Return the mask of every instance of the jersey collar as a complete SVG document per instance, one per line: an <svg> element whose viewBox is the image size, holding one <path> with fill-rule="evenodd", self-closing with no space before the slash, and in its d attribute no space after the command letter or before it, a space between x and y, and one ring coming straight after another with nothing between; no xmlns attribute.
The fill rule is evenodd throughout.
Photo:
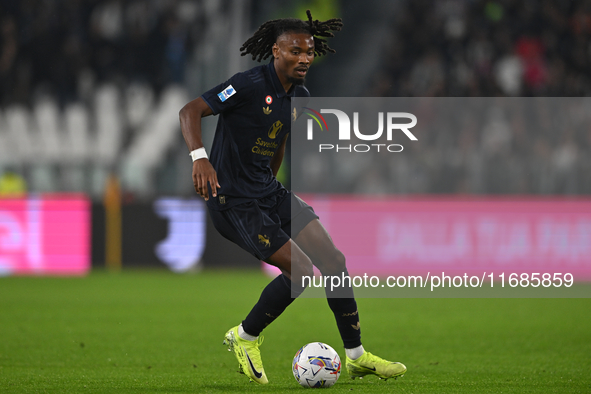
<svg viewBox="0 0 591 394"><path fill-rule="evenodd" d="M292 86L288 92L285 91L277 75L274 65L274 59L272 58L267 67L271 76L271 78L276 95L277 99L286 96L293 97L295 90L295 84L292 84Z"/></svg>

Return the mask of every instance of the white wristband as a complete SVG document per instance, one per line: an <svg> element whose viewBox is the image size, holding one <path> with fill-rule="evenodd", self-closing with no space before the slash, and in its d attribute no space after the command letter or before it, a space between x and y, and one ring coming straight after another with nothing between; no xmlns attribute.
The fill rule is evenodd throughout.
<svg viewBox="0 0 591 394"><path fill-rule="evenodd" d="M193 162L199 159L206 158L208 158L207 154L204 147L201 147L190 152L190 155L193 161Z"/></svg>

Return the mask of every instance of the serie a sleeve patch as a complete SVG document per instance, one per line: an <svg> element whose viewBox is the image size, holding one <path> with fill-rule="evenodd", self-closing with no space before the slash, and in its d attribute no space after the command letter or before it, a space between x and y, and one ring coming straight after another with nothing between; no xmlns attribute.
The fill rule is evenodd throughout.
<svg viewBox="0 0 591 394"><path fill-rule="evenodd" d="M218 93L218 96L221 102L225 102L226 100L237 92L233 87L234 86L230 85L226 87L222 92Z"/></svg>

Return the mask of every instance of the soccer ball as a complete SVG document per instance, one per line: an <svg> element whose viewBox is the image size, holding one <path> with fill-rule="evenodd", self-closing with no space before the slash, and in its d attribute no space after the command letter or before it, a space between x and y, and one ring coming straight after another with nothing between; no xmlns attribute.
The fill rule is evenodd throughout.
<svg viewBox="0 0 591 394"><path fill-rule="evenodd" d="M295 355L293 360L292 367L293 374L297 382L303 387L322 388L326 388L330 387L336 383L340 375L341 369L341 364L340 357L334 349L325 343L315 342L306 345L299 349Z"/></svg>

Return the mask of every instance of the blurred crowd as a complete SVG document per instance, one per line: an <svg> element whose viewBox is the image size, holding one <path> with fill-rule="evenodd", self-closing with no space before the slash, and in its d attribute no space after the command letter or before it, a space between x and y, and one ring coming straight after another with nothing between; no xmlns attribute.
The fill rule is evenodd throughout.
<svg viewBox="0 0 591 394"><path fill-rule="evenodd" d="M582 98L591 95L591 2L583 0L402 0L396 4L396 17L388 23L389 34L366 44L376 46L376 55L381 61L366 91L359 94L368 97L579 97L581 106L574 115L569 109L570 101L560 101L549 107L547 103L526 113L508 112L506 106L465 117L461 123L436 129L414 142L405 144L405 152L380 157L378 165L361 154L353 158L342 155L316 157L311 173L306 173L310 191L401 194L428 193L493 194L591 194L591 123L584 113L591 113L591 105ZM31 107L38 97L53 97L62 108L73 102L89 103L99 86L109 83L124 88L134 83L147 84L156 95L171 84L180 83L190 88L185 78L187 65L198 43L203 42L207 26L220 28L207 37L222 37L216 47L227 45L220 33L236 27L226 14L215 20L206 17L210 8L230 9L226 0L0 0L0 110L16 104ZM201 60L223 65L228 59L220 54L199 50ZM362 29L368 21L345 21L347 29ZM547 119L541 125L531 121L558 112L565 116ZM252 0L251 14L265 2ZM178 132L178 144L184 152L183 140ZM252 15L244 15L244 23L249 25ZM383 7L394 7L394 3L383 2ZM349 2L342 0L340 6L345 8ZM372 13L384 12L372 6ZM203 69L193 67L206 78ZM356 48L346 48L354 56ZM162 170L166 175L179 172Z"/></svg>
<svg viewBox="0 0 591 394"><path fill-rule="evenodd" d="M449 96L453 97L470 96L585 96L591 94L591 2L583 0L415 0L405 1L394 22L381 69L377 74L368 96Z"/></svg>
<svg viewBox="0 0 591 394"><path fill-rule="evenodd" d="M70 102L87 98L98 83L113 82L122 85L136 81L150 84L156 92L172 82L182 82L184 74L184 68L202 24L198 22L200 1L138 0L1 0L0 5L0 107L15 103L28 105L39 95L49 95L56 98L62 106Z"/></svg>
<svg viewBox="0 0 591 394"><path fill-rule="evenodd" d="M591 95L591 2L583 0L410 0L404 2L391 31L381 66L365 96L381 97L579 97L583 113L591 113L591 103L582 97ZM461 127L441 128L434 135L424 136L408 153L397 158L395 166L349 180L359 192L370 190L387 193L545 194L591 194L591 123L588 118L573 115L568 106L572 101L561 101L555 107L544 105L532 112L510 116L502 111L492 111L480 120L467 121ZM540 128L537 122L549 115L555 116L562 121L547 119Z"/></svg>
<svg viewBox="0 0 591 394"><path fill-rule="evenodd" d="M591 195L591 98L521 97L497 97L427 98L364 98L364 102L374 103L371 109L361 107L357 99L350 99L352 103L347 113L359 110L359 129L366 135L374 134L377 129L376 113L393 107L416 115L417 125L410 130L419 139L413 142L397 130L390 142L384 134L379 141L338 140L339 152L334 149L320 152L316 143L335 143L334 139L327 141L297 141L295 147L298 154L292 154L292 185L296 192L317 193L400 194L522 195ZM380 151L367 145L375 142L384 144ZM387 152L386 144L400 144L390 150L401 152ZM360 143L356 153L347 147Z"/></svg>

